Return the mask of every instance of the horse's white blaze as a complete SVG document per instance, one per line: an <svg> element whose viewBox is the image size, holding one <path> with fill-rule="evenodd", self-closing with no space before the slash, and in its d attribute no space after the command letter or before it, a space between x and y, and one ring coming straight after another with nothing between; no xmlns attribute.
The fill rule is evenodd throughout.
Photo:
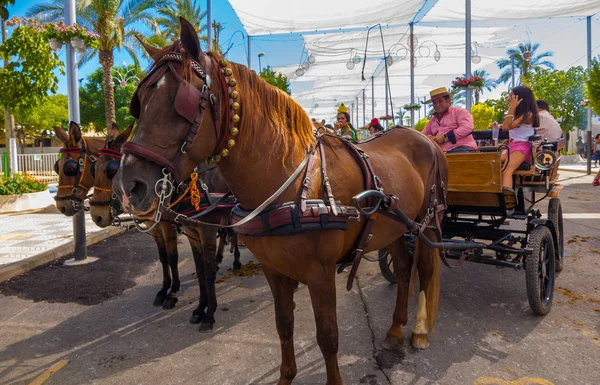
<svg viewBox="0 0 600 385"><path fill-rule="evenodd" d="M159 80L158 80L156 84L157 88L158 89L159 89L164 85L166 81L165 80L165 75L163 74Z"/></svg>
<svg viewBox="0 0 600 385"><path fill-rule="evenodd" d="M427 326L427 319L426 300L426 296L424 291L419 292L419 296L415 318L415 323L413 327L412 332L414 334L420 335L428 333Z"/></svg>

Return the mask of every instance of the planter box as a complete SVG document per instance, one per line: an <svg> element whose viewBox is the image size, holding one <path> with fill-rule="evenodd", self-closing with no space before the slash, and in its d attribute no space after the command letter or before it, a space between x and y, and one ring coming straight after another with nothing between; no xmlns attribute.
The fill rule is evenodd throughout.
<svg viewBox="0 0 600 385"><path fill-rule="evenodd" d="M37 210L45 208L54 204L55 203L49 191L45 190L46 191L16 195L0 195L0 213L2 214L26 211Z"/></svg>

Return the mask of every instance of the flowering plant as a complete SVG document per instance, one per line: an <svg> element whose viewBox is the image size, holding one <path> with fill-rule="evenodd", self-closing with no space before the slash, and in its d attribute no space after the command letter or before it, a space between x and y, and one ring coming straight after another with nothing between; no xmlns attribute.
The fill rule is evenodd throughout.
<svg viewBox="0 0 600 385"><path fill-rule="evenodd" d="M579 104L580 106L587 107L589 106L590 102L589 100L582 100Z"/></svg>
<svg viewBox="0 0 600 385"><path fill-rule="evenodd" d="M389 115L386 115L379 117L379 119L384 120L389 120L393 119L393 116L388 114Z"/></svg>
<svg viewBox="0 0 600 385"><path fill-rule="evenodd" d="M465 88L470 87L475 88L479 88L483 87L484 83L484 79L483 78L478 76L473 76L475 77L456 77L454 81L452 81L452 87L457 88Z"/></svg>
<svg viewBox="0 0 600 385"><path fill-rule="evenodd" d="M76 24L66 26L63 21L56 24L50 23L43 25L43 30L44 36L48 39L54 39L63 43L67 43L74 37L82 40L88 48L97 48L99 43L99 35L95 33L87 31L87 28Z"/></svg>
<svg viewBox="0 0 600 385"><path fill-rule="evenodd" d="M406 110L418 110L423 107L422 106L422 105L418 103L411 104L409 103L410 104L406 104L402 107Z"/></svg>

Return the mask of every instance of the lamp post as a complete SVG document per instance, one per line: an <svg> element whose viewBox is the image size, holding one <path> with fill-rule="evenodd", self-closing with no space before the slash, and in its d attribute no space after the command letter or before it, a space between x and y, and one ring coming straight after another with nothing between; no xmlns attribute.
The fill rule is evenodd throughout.
<svg viewBox="0 0 600 385"><path fill-rule="evenodd" d="M262 72L261 58L265 56L265 53L264 52L260 52L257 56L258 56L259 64L259 73Z"/></svg>

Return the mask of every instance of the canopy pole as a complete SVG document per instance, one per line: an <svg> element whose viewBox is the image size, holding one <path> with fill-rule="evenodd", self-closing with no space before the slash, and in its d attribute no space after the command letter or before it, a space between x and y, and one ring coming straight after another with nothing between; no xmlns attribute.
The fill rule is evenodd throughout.
<svg viewBox="0 0 600 385"><path fill-rule="evenodd" d="M511 84L511 88L514 88L515 86L515 61L514 54L511 54L511 73L512 79Z"/></svg>
<svg viewBox="0 0 600 385"><path fill-rule="evenodd" d="M248 67L251 71L251 36L249 35L247 36L248 52L248 60L247 58L248 63Z"/></svg>
<svg viewBox="0 0 600 385"><path fill-rule="evenodd" d="M362 109L363 114L362 118L363 123L360 127L365 126L366 116L366 112L365 89L363 89L362 95L362 99L363 111Z"/></svg>
<svg viewBox="0 0 600 385"><path fill-rule="evenodd" d="M350 114L351 120L354 114L354 103L352 103L350 107Z"/></svg>
<svg viewBox="0 0 600 385"><path fill-rule="evenodd" d="M471 0L465 0L466 7L465 12L466 45L466 77L469 78L471 77ZM467 86L466 91L466 106L467 111L471 111L472 99L471 88Z"/></svg>
<svg viewBox="0 0 600 385"><path fill-rule="evenodd" d="M409 22L410 32L409 38L410 58L410 82L411 96L410 100L411 105L415 103L414 94L415 83L414 72L414 31L414 24ZM410 124L411 128L414 128L414 111L412 108L410 111L410 120L411 120Z"/></svg>
<svg viewBox="0 0 600 385"><path fill-rule="evenodd" d="M207 51L212 51L213 30L212 29L212 0L207 0L207 41L208 47Z"/></svg>
<svg viewBox="0 0 600 385"><path fill-rule="evenodd" d="M359 120L359 100L357 95L356 100L356 122L355 120L356 126L358 126Z"/></svg>
<svg viewBox="0 0 600 385"><path fill-rule="evenodd" d="M593 149L592 132L592 108L587 108L587 160L587 175L591 175L591 161ZM591 27L592 23L591 16L586 17L587 25L587 64L588 74L591 69L592 65L592 31Z"/></svg>
<svg viewBox="0 0 600 385"><path fill-rule="evenodd" d="M372 118L375 117L375 102L374 83L374 76L372 76L371 79L371 83L372 87L371 91L371 99L372 109L371 107L372 113Z"/></svg>
<svg viewBox="0 0 600 385"><path fill-rule="evenodd" d="M385 80L385 115L388 116L389 114L389 104L388 106L389 101L389 97L388 86L389 86L388 77L386 73ZM392 118L392 122L394 122L393 116ZM386 129L387 129L387 127L383 127ZM387 67L387 62L386 65Z"/></svg>

